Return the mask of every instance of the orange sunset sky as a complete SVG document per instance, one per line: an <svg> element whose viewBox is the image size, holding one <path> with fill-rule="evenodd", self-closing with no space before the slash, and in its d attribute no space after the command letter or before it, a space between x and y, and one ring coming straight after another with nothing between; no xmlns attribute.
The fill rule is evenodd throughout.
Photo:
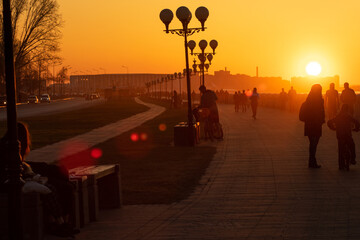
<svg viewBox="0 0 360 240"><path fill-rule="evenodd" d="M165 28L159 17L160 10L168 8L175 12L178 7L187 6L194 15L189 27L197 27L201 26L194 14L197 7L206 6L211 14L205 24L208 30L193 35L189 38L196 41L217 39L219 45L209 73L227 67L233 74L240 73L253 76L258 65L260 76L280 76L288 80L293 76L306 76L305 65L311 61L318 61L322 67L321 76L340 75L340 82L348 81L352 84L360 84L360 13L360 0L232 0L209 0L205 1L189 0L135 0L131 1L107 0L58 0L64 23L61 55L64 59L64 65L71 65L70 74L126 73L128 68L129 73L171 73L181 71L185 66L183 37L162 32ZM180 23L175 16L169 28L180 28Z"/></svg>

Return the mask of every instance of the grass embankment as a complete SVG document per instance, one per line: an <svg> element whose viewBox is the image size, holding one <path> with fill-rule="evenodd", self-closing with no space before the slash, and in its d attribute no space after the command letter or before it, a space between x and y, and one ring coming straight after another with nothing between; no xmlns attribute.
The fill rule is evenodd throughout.
<svg viewBox="0 0 360 240"><path fill-rule="evenodd" d="M130 131L103 143L99 144L95 147L101 149L103 153L102 157L96 160L96 164L108 164L119 163L121 166L121 173L123 196L123 203L127 205L136 204L168 204L179 201L186 198L192 193L216 152L216 147L173 147L173 126L182 121L186 121L187 116L187 112L184 107L183 109L168 109L161 115ZM89 150L75 155L63 160L66 165L79 161L83 158L90 158ZM145 98L145 101L156 103L168 108L170 104L166 102L155 102ZM163 129L159 129L160 124Z"/></svg>
<svg viewBox="0 0 360 240"><path fill-rule="evenodd" d="M18 120L28 123L32 141L32 149L38 148L66 139L82 134L91 130L117 121L131 116L138 113L146 111L148 107L139 104L134 101L134 99L124 99L120 101L111 101L98 104L89 107L56 114L21 118ZM4 121L0 123L0 136L3 136L6 130L6 124Z"/></svg>

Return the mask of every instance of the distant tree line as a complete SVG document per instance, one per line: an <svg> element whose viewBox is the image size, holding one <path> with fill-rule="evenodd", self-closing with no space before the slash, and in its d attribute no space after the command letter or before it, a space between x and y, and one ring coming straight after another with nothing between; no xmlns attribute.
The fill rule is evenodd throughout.
<svg viewBox="0 0 360 240"><path fill-rule="evenodd" d="M60 40L62 36L61 30L63 23L61 15L59 12L59 6L56 0L11 0L14 49L14 54L17 89L18 93L35 93L37 89L39 91L46 86L42 79L43 76L52 76L53 72L49 68L54 64L59 65L61 59L58 55L60 48ZM4 53L3 40L3 18L1 11L0 22L0 77L0 95L5 93Z"/></svg>

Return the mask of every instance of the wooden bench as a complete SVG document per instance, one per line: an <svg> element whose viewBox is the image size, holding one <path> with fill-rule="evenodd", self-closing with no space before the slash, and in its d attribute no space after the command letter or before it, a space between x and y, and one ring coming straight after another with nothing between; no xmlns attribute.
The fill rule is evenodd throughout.
<svg viewBox="0 0 360 240"><path fill-rule="evenodd" d="M85 226L85 224L89 223L89 209L88 196L87 177L85 176L69 176L69 180L74 184L75 188L75 199L74 208L73 208L75 212L72 215L72 222L75 223L75 227L77 228L81 228Z"/></svg>
<svg viewBox="0 0 360 240"><path fill-rule="evenodd" d="M70 179L75 185L76 192L74 202L74 207L75 211L72 215L72 219L76 226L77 227L82 227L90 221L95 221L98 216L99 209L117 208L122 206L121 197L120 172L120 165L100 165L96 166L84 166L69 170L70 175ZM23 212L24 240L42 240L44 236L43 211L39 193L35 193L23 194L24 209ZM8 230L8 208L7 193L0 193L0 240L8 239L7 228Z"/></svg>
<svg viewBox="0 0 360 240"><path fill-rule="evenodd" d="M121 193L120 166L116 164L117 165L105 165L85 166L79 167L69 170L70 177L87 176L87 182L89 218L90 221L97 221L99 209L118 208L122 206Z"/></svg>

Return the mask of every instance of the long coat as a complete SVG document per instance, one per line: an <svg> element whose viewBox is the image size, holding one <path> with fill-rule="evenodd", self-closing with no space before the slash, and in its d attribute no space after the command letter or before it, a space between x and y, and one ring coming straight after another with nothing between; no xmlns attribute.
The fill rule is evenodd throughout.
<svg viewBox="0 0 360 240"><path fill-rule="evenodd" d="M315 101L307 100L306 103L305 118L304 135L307 136L314 136L318 137L322 136L322 124L325 123L325 118L324 101L322 98L321 101Z"/></svg>

